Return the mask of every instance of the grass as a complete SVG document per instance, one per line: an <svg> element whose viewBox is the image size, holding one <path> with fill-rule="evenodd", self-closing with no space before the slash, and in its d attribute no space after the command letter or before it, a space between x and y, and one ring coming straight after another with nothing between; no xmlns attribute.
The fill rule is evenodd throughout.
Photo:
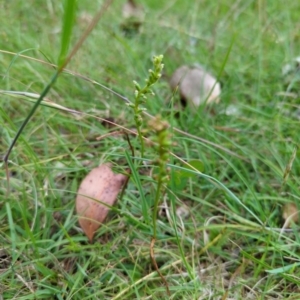
<svg viewBox="0 0 300 300"><path fill-rule="evenodd" d="M157 263L169 286L172 299L299 299L299 224L292 224L289 230L281 230L285 221L282 216L285 204L294 203L299 210L299 155L297 151L285 183L284 175L298 145L299 120L297 115L299 97L297 72L282 76L282 67L299 55L299 22L300 4L295 1L193 1L154 1L141 1L146 11L145 21L139 34L125 36L120 28L122 17L120 3L115 1L67 67L77 74L62 73L46 98L56 104L82 113L77 114L44 105L40 106L13 149L9 164L11 191L7 198L4 167L0 170L0 295L6 299L168 299L165 286L152 265L149 255L152 232L151 212L154 202L156 184L151 175L154 168L151 164L158 154L149 146L145 152L147 167L134 160L134 173L125 194L96 235L96 242L90 245L79 227L74 209L76 193L81 180L91 168L105 161L111 161L119 171L127 168L129 148L126 140L119 136L96 139L118 129L106 126L101 119L111 117L120 126L130 129L135 128L133 113L123 101L96 83L104 84L133 101L134 80L141 83L147 76L153 55L164 54L165 75L169 76L181 64L199 62L221 78L222 100L213 116L201 110L193 115L187 110L181 112L178 118L173 117L172 94L164 78L155 85L156 96L146 101L147 112L153 115L161 114L163 119L187 134L172 131L172 155L169 160L170 180L157 223L157 238L154 251ZM62 4L51 2L17 1L1 3L0 57L1 90L40 94L53 75L53 68L43 62L56 63L60 52L60 33L63 11ZM0 153L4 155L17 131L33 105L31 99L25 96L0 94ZM73 46L88 24L87 19L99 9L100 1L80 2L72 41ZM198 160L204 173L187 171L182 161ZM137 138L130 137L138 158L140 146ZM223 112L232 108L238 110L237 114L229 115ZM19 52L40 61L14 56ZM232 47L227 61L226 53ZM89 78L85 80L76 73Z"/></svg>

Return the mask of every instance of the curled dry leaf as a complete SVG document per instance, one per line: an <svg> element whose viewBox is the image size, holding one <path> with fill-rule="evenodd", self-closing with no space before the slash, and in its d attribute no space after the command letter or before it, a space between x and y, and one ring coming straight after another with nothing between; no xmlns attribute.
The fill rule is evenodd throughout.
<svg viewBox="0 0 300 300"><path fill-rule="evenodd" d="M285 228L290 227L291 224L293 223L297 223L299 219L299 212L295 203L288 203L283 206L283 211L282 215L285 222L284 226Z"/></svg>
<svg viewBox="0 0 300 300"><path fill-rule="evenodd" d="M80 24L81 25L82 25L86 26L92 22L93 17L94 16L86 11L84 11L79 14L79 20L78 20Z"/></svg>
<svg viewBox="0 0 300 300"><path fill-rule="evenodd" d="M187 219L189 217L190 213L189 209L187 205L183 205L179 206L176 210L176 213L177 217L178 217L182 219Z"/></svg>
<svg viewBox="0 0 300 300"><path fill-rule="evenodd" d="M77 194L76 203L76 211L79 216L79 224L91 242L96 231L104 221L109 211L109 206L112 206L116 202L118 194L128 178L126 175L113 173L110 164L103 164L91 170L91 171L82 181Z"/></svg>
<svg viewBox="0 0 300 300"><path fill-rule="evenodd" d="M179 93L182 101L191 105L197 107L201 104L217 103L220 101L221 87L219 82L209 73L205 69L199 65L195 65L191 67L185 65L178 68L173 74L170 80L170 86L173 91L178 88Z"/></svg>

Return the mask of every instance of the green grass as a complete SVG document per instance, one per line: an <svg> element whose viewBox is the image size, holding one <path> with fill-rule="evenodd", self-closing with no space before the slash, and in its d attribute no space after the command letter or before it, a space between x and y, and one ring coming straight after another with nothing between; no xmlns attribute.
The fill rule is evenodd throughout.
<svg viewBox="0 0 300 300"><path fill-rule="evenodd" d="M299 102L299 80L295 71L288 77L282 75L282 67L299 55L300 42L299 29L300 4L296 1L141 1L147 14L140 33L130 37L124 35L120 28L122 18L120 2L116 1L108 10L68 66L75 74L62 73L46 98L58 105L81 112L77 114L47 106L41 105L25 129L12 152L9 165L11 192L6 196L5 168L0 168L0 295L5 299L168 299L162 280L151 264L149 253L151 237L153 233L151 214L157 185L151 176L154 169L152 162L157 156L153 148L146 146L145 159L150 166L143 166L138 159L140 146L137 138L130 136L137 159L132 162L136 168L123 197L118 203L107 221L97 232L95 244L89 244L79 227L74 209L77 189L86 173L101 162L111 161L118 170L125 170L128 166L129 145L121 135L96 139L118 129L106 127L101 118L112 117L118 125L131 129L135 128L133 113L120 98L102 88L99 82L133 101L133 79L141 83L147 76L153 55L164 54L165 75L169 76L181 64L199 62L221 78L222 96L213 116L200 110L193 116L188 110L181 112L178 118L172 117L172 94L164 78L155 85L156 96L149 99L146 105L149 114L159 114L173 126L187 133L173 132L172 152L177 156L170 156L170 181L163 202L166 212L158 217L155 250L156 261L169 286L172 299L296 299L300 298L299 243L298 224L293 224L289 230L283 231L283 208L286 203L295 203L299 209L299 152L295 157L287 182L283 184L285 171L299 142L299 120L297 113ZM53 1L16 1L0 3L0 60L1 90L40 94L52 77L54 68L42 62L58 63L64 6ZM22 95L10 95L0 93L0 154L5 154L17 131L33 106L32 100ZM88 24L84 15L94 16L102 1L78 2L78 13L71 42L74 46ZM201 160L204 174L193 172L183 177L181 160ZM187 206L188 217L176 216L176 210ZM223 112L233 105L240 113L228 116ZM40 61L15 56L17 52ZM226 55L232 45L228 61ZM292 98L286 91L294 93Z"/></svg>

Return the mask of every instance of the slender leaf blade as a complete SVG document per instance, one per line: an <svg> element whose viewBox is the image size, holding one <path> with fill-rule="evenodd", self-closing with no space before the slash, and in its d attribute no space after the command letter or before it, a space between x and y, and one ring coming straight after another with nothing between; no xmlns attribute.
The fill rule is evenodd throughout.
<svg viewBox="0 0 300 300"><path fill-rule="evenodd" d="M65 0L64 3L64 12L62 28L61 41L61 46L60 53L58 61L58 66L61 67L64 63L67 57L71 41L72 33L72 32L74 25L76 13L76 0Z"/></svg>

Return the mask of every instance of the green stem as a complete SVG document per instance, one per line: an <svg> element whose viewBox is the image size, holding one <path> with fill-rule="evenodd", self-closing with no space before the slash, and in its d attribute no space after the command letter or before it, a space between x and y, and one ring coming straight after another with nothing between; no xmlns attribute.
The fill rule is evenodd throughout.
<svg viewBox="0 0 300 300"><path fill-rule="evenodd" d="M153 224L153 238L156 239L157 237L157 225L156 223L157 219L158 207L160 200L161 188L163 183L160 176L157 184L157 188L156 192L154 205L152 218Z"/></svg>
<svg viewBox="0 0 300 300"><path fill-rule="evenodd" d="M144 141L140 127L137 127L137 130L141 146L141 158L145 157L144 156Z"/></svg>
<svg viewBox="0 0 300 300"><path fill-rule="evenodd" d="M139 118L141 118L141 113L139 107L139 106L141 103L140 99L144 92L145 93L146 88L141 89L143 90L138 91L138 93L136 96L134 108L134 113L136 126L139 140L140 140L141 150L141 157L144 157L144 140L142 135L141 126L142 126L140 121Z"/></svg>
<svg viewBox="0 0 300 300"><path fill-rule="evenodd" d="M43 99L48 92L54 84L59 74L59 71L55 73L50 82L43 91L39 98L38 99L35 103L29 114L27 116L25 120L22 124L14 138L7 151L3 159L3 160L5 163L5 165L7 165L9 156L15 144L22 132L40 104Z"/></svg>

